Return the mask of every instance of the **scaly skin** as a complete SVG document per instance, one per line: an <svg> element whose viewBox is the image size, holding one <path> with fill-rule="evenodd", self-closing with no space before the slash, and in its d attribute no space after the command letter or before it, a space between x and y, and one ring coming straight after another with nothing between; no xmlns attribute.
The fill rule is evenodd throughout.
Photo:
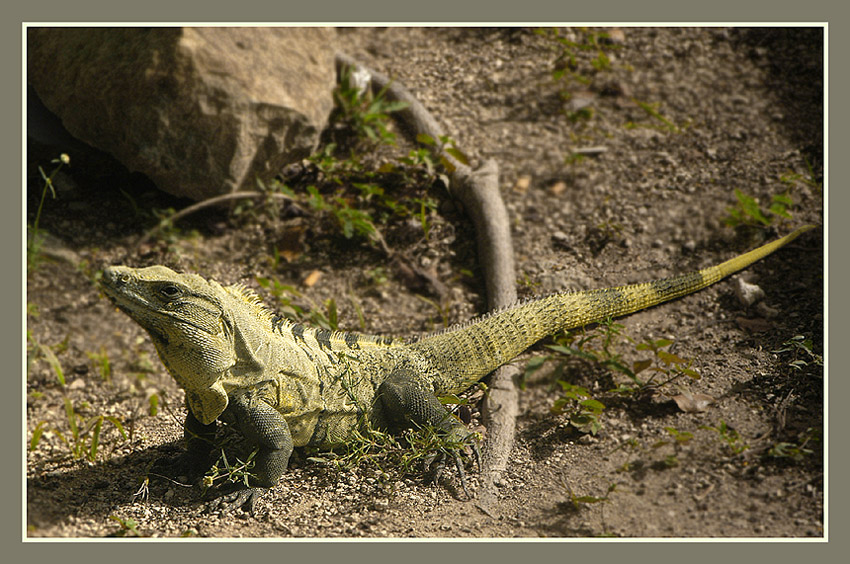
<svg viewBox="0 0 850 564"><path fill-rule="evenodd" d="M458 394L547 335L641 310L698 291L772 253L813 227L805 226L784 237L714 267L656 281L597 290L560 293L524 302L447 331L409 342L400 339L321 330L290 322L268 310L254 293L240 285L225 287L194 274L179 274L161 265L138 269L122 266L106 267L102 280L103 290L116 306L147 330L166 368L186 393L188 412L185 431L191 455L202 458L217 419L235 421L245 437L259 448L255 466L257 488L273 487L285 471L293 446L330 446L346 442L356 428L367 421L378 427L412 423L437 427L458 442L469 437L465 427L439 404L439 395ZM234 502L255 501L259 490L249 489Z"/></svg>

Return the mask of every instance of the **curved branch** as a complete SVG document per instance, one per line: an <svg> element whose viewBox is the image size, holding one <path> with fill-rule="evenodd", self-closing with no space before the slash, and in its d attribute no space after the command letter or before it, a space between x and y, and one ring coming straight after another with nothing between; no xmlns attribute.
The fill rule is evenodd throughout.
<svg viewBox="0 0 850 564"><path fill-rule="evenodd" d="M208 207L219 205L225 202L233 200L263 198L269 197L282 200L288 203L294 203L291 197L278 193L268 193L267 192L235 192L213 197L191 205L173 214L168 220L174 222L186 216ZM135 244L136 249L149 240L161 228L161 224L145 232Z"/></svg>
<svg viewBox="0 0 850 564"><path fill-rule="evenodd" d="M514 256L508 216L499 191L499 169L495 160L488 160L476 170L460 162L441 147L439 153L453 165L454 170L450 172L451 192L461 203L472 220L475 227L480 263L484 272L488 305L490 310L512 305L516 299ZM518 410L517 390L514 381L520 372L516 366L504 366L494 372L489 392L483 406L483 412L488 429L482 471L483 482L477 506L490 515L496 496L496 488L507 465L507 461L514 442L515 421ZM367 68L347 55L339 53L336 57L338 71L347 66L369 72L373 92L384 90L388 99L406 102L409 106L395 113L412 132L438 139L444 135L442 127L408 89L384 75Z"/></svg>

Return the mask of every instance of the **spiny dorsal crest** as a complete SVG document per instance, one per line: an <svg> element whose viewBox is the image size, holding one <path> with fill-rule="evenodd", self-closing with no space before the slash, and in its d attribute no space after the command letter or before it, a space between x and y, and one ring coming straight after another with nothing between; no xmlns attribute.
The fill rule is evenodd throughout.
<svg viewBox="0 0 850 564"><path fill-rule="evenodd" d="M260 319L270 322L277 314L265 304L262 299L254 290L247 287L241 283L237 283L224 288L227 292L238 299L248 307Z"/></svg>

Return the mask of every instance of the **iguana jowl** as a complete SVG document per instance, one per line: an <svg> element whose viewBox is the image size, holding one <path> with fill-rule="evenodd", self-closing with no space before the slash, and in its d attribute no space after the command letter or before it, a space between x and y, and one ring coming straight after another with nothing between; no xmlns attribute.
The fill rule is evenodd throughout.
<svg viewBox="0 0 850 564"><path fill-rule="evenodd" d="M309 328L276 315L262 304L256 294L240 285L225 287L194 274L180 274L160 265L137 269L124 266L106 267L101 282L105 295L149 333L166 368L185 391L188 410L185 429L189 456L205 461L217 418L234 421L246 438L258 448L254 471L257 486L237 497L235 503L254 502L259 490L275 485L286 469L293 446L329 446L346 442L355 428L367 421L378 427L407 423L433 426L460 442L468 436L467 429L442 406L437 396L459 393L542 338L563 330L626 315L700 290L774 252L813 226L805 226L782 238L713 267L665 279L605 289L560 293L533 299L487 315L472 322L414 341Z"/></svg>

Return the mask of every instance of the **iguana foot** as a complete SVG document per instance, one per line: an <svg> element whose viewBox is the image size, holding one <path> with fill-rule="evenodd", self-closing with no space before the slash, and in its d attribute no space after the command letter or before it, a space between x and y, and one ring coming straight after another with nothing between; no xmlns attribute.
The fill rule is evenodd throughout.
<svg viewBox="0 0 850 564"><path fill-rule="evenodd" d="M245 507L250 515L254 515L258 499L270 489L263 487L249 487L227 494L223 495L208 503L206 507L208 511L220 511L222 515L229 513L239 508Z"/></svg>
<svg viewBox="0 0 850 564"><path fill-rule="evenodd" d="M424 463L426 470L426 481L430 483L437 483L442 474L446 464L446 451L439 451L425 458ZM473 497L468 487L462 458L458 450L447 451L453 459L465 495L471 500ZM481 471L481 459L480 450L475 442L469 443L479 471Z"/></svg>

